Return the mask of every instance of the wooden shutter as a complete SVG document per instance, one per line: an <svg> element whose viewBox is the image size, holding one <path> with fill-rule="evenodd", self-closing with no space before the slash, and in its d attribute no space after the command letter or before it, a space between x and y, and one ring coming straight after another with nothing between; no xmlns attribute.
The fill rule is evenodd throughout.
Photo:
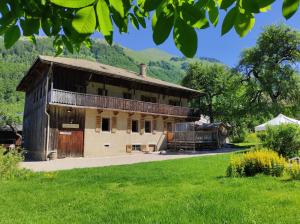
<svg viewBox="0 0 300 224"><path fill-rule="evenodd" d="M112 118L112 133L116 133L117 129L117 117L115 116L113 117Z"/></svg>
<svg viewBox="0 0 300 224"><path fill-rule="evenodd" d="M145 130L145 120L143 116L140 120L140 134L144 134Z"/></svg>
<svg viewBox="0 0 300 224"><path fill-rule="evenodd" d="M100 133L101 127L101 116L96 116L96 127L95 131L98 133Z"/></svg>
<svg viewBox="0 0 300 224"><path fill-rule="evenodd" d="M154 119L152 123L153 123L152 133L155 134L156 134L157 128L157 119Z"/></svg>
<svg viewBox="0 0 300 224"><path fill-rule="evenodd" d="M127 122L127 133L130 134L132 130L132 121L131 117L128 117Z"/></svg>

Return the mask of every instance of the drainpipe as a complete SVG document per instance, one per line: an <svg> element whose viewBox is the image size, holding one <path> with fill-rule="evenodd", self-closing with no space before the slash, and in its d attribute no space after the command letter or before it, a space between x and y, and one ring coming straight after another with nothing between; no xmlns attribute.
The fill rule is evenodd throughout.
<svg viewBox="0 0 300 224"><path fill-rule="evenodd" d="M46 84L46 88L45 101L46 99L45 107L45 111L44 111L47 118L47 122L46 137L46 142L45 147L46 145L45 152L45 160L48 160L47 155L48 157L49 147L49 140L50 124L50 115L47 111L48 97L48 91L49 81L49 77L52 73L52 69L53 63L52 61L47 75ZM52 87L51 90L52 92Z"/></svg>

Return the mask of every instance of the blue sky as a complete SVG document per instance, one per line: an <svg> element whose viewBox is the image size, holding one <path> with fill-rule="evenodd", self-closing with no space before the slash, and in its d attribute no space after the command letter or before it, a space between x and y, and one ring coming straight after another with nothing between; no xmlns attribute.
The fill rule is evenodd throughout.
<svg viewBox="0 0 300 224"><path fill-rule="evenodd" d="M299 30L300 30L300 11L295 14L292 18L286 21L281 12L282 1L276 0L270 11L256 15L255 16L256 20L255 25L251 32L247 36L240 38L233 29L223 37L221 35L221 23L219 23L217 27L211 27L207 29L198 31L198 45L197 56L215 58L230 66L235 66L238 62L242 49L250 47L254 45L257 38L265 25L280 23L285 23ZM158 48L175 55L182 56L181 52L177 50L173 42L172 35L171 33L166 42L158 46L155 45L152 39L152 35L151 22L149 21L146 29L141 29L137 31L130 25L129 34L120 34L116 32L114 34L114 42L135 50L141 50L147 48ZM221 13L222 21L225 13Z"/></svg>

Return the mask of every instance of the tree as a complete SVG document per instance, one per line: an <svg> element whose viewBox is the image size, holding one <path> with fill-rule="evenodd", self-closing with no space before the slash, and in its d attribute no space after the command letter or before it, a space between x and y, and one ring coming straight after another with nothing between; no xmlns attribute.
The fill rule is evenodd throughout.
<svg viewBox="0 0 300 224"><path fill-rule="evenodd" d="M114 27L117 27L120 33L128 33L128 21L137 29L146 27L145 19L152 19L153 40L158 45L164 42L173 30L173 39L177 48L186 56L190 57L194 56L197 49L197 35L195 30L208 28L210 24L216 26L219 21L219 11L224 9L227 13L222 24L222 36L234 28L241 37L245 35L251 30L254 25L255 21L254 15L269 10L274 0L201 0L87 0L1 0L0 5L0 35L4 35L4 42L7 49L13 46L22 34L34 42L41 29L48 37L54 37L53 44L57 54L61 54L65 46L71 53L75 50L79 51L81 44L90 45L90 38L92 34L99 31L104 37L109 44L112 44L113 38ZM283 15L287 20L298 10L299 0L284 0L282 8Z"/></svg>
<svg viewBox="0 0 300 224"><path fill-rule="evenodd" d="M239 78L237 75L233 74L229 68L224 65L217 63L201 62L197 62L189 65L187 73L182 82L183 85L191 88L203 91L205 94L194 106L198 106L202 113L210 117L210 121L213 122L217 119L220 120L220 117L222 117L229 112L231 102L226 100L236 93L236 89L235 84Z"/></svg>
<svg viewBox="0 0 300 224"><path fill-rule="evenodd" d="M238 68L244 75L244 81L248 88L249 103L250 102L257 105L262 104L264 109L276 114L288 108L293 108L299 104L300 94L300 85L299 74L297 70L297 64L300 60L300 33L284 25L273 25L265 28L263 32L258 39L255 47L244 50L241 57Z"/></svg>

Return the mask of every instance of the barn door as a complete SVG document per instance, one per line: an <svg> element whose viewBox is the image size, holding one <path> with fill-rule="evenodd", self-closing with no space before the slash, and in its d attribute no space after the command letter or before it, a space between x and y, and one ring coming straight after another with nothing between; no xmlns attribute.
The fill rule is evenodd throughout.
<svg viewBox="0 0 300 224"><path fill-rule="evenodd" d="M83 155L83 146L84 148L83 139L83 131L81 130L75 130L77 131L71 130L62 130L64 131L59 131L58 146L58 158L73 157L82 157Z"/></svg>

